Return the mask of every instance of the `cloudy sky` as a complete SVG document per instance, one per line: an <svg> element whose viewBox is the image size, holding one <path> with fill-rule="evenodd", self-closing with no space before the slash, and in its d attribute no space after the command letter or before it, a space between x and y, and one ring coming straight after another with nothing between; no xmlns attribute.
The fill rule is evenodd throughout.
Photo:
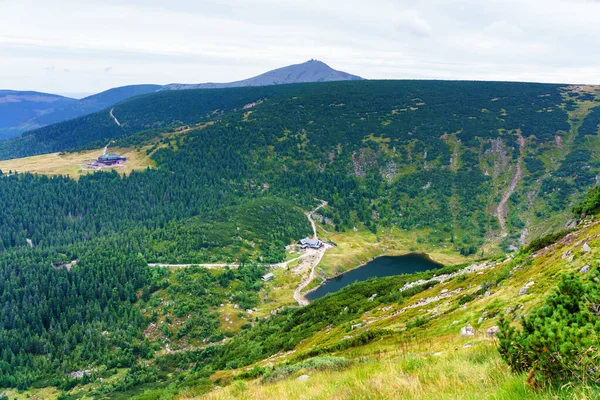
<svg viewBox="0 0 600 400"><path fill-rule="evenodd" d="M0 89L34 90L58 93L91 93L126 84L224 82L242 79L282 66L314 58L324 61L334 68L369 78L506 80L600 84L600 1L596 0L369 0L0 0Z"/></svg>

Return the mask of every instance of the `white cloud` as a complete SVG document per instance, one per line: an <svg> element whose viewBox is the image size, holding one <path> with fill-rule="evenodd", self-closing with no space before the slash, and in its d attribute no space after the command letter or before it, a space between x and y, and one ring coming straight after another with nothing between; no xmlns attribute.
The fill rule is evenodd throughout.
<svg viewBox="0 0 600 400"><path fill-rule="evenodd" d="M592 0L442 0L411 1L405 0L327 0L252 0L8 0L0 0L0 88L31 89L50 91L97 91L120 85L139 83L201 82L238 80L278 67L315 58L325 61L333 67L370 78L402 79L407 78L522 80L532 81L600 83L600 53L595 51L600 33L600 3ZM50 80L49 75L48 65L56 68Z"/></svg>

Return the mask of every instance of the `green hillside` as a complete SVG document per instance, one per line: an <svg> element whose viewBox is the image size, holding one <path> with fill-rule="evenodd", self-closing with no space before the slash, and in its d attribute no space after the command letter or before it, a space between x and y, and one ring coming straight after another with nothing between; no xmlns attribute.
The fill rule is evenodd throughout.
<svg viewBox="0 0 600 400"><path fill-rule="evenodd" d="M487 240L507 250L568 222L564 214L594 183L599 170L596 136L589 133L595 117L596 92L589 90L585 96L556 85L512 83L421 81L360 81L239 89L163 92L120 103L112 111L122 124L118 127L106 111L39 130L21 139L0 144L0 152L17 148L25 154L102 146L108 139L116 138L116 146L140 145L169 131L146 130L213 120L217 123L181 136L162 138L167 147L159 150L153 156L160 170L135 175L119 183L128 189L114 187L100 194L116 203L112 217L103 218L103 226L112 227L132 218L146 225L148 218L129 217L149 206L141 203L135 210L119 209L124 189L145 203L146 197L169 196L160 200L166 209L149 211L153 226L161 226L172 218L173 207L178 208L176 219L194 216L203 203L221 201L228 204L235 196L266 192L258 187L265 184L268 192L307 205L316 197L327 200L331 207L324 212L339 232L349 229L359 223L376 232L378 226L394 225L409 230L423 230L423 241L452 246L464 254L477 253ZM87 192L87 188L75 189L78 194L65 196L64 202L92 200L70 200ZM176 191L170 196L162 190L172 173L176 177L167 184ZM24 228L32 232L39 229L23 217ZM206 191L198 203L195 194L200 186ZM10 235L21 244L22 231ZM65 212L52 214L52 218L64 218ZM141 186L148 186L142 196Z"/></svg>
<svg viewBox="0 0 600 400"><path fill-rule="evenodd" d="M415 385L423 387L424 398L478 398L484 381L491 398L553 398L558 377L574 377L554 369L550 385L536 384L547 377L547 360L533 358L548 335L535 330L535 318L571 327L584 322L594 327L593 315L582 304L568 323L542 305L582 292L595 305L596 249L600 226L587 216L598 212L597 176L600 172L597 111L600 104L600 88L519 83L427 81L354 81L215 90L160 92L119 103L113 109L37 130L22 138L0 144L2 157L102 147L146 148L155 168L123 174L97 171L75 179L3 171L0 177L0 368L0 385L12 397L143 399L192 398L196 396L266 398L270 389L284 397L301 397L303 384L314 398L361 398L372 392L383 398L416 395ZM462 263L439 270L361 282L303 307L302 293L316 283L377 254L397 254L409 251L428 251ZM501 354L485 332L500 323L501 316L526 329L499 338L522 345L523 352ZM314 221L320 239L330 242L321 250L302 252L287 246L311 234ZM577 382L560 396L596 395L595 383ZM577 359L579 346L597 344L578 340L577 327L569 335L569 360ZM459 387L442 379L454 364L465 386ZM587 264L580 283L559 279L562 273L578 271ZM522 385L530 369L536 380L531 389ZM468 323L477 331L473 336L459 336ZM366 386L346 385L362 375ZM391 373L403 372L401 382L392 382ZM530 316L532 321L520 323L517 316ZM293 380L307 373L309 382ZM272 281L260 279L272 271Z"/></svg>

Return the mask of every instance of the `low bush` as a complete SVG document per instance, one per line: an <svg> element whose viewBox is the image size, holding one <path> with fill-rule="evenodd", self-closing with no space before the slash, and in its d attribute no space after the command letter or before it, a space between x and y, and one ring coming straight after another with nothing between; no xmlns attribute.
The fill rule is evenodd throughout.
<svg viewBox="0 0 600 400"><path fill-rule="evenodd" d="M519 330L512 326L507 318L500 318L499 351L502 357L515 373L529 372L529 382L532 387L551 385L562 385L572 382L587 384L600 384L600 341L598 333L600 329L600 287L594 280L600 278L596 267L593 272L589 273L590 280L585 282L577 275L563 276L557 288L545 301L544 305L534 311L527 317L522 320L522 329Z"/></svg>

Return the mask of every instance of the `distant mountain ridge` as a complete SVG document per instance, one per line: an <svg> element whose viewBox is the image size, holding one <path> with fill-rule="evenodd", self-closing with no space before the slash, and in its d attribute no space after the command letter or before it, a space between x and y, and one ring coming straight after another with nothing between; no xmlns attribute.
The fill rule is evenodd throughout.
<svg viewBox="0 0 600 400"><path fill-rule="evenodd" d="M68 107L75 103L76 100L58 95L29 91L0 90L0 138L6 138L17 135L21 132L25 131L28 124L33 118L47 114L52 112L55 108ZM34 124L33 127L38 127Z"/></svg>
<svg viewBox="0 0 600 400"><path fill-rule="evenodd" d="M119 102L135 96L155 92L162 87L158 85L131 85L111 89L79 100L52 94L30 91L0 90L0 139L6 139L17 136L25 132L45 126L90 114L101 110Z"/></svg>
<svg viewBox="0 0 600 400"><path fill-rule="evenodd" d="M248 79L227 83L175 84L163 85L133 85L114 88L79 100L67 97L52 94L28 91L0 90L0 140L9 139L39 128L88 115L97 112L133 97L161 91L199 89L211 89L266 86L299 83L307 83L364 80L361 77L333 69L323 62L316 60L309 61L276 69Z"/></svg>
<svg viewBox="0 0 600 400"><path fill-rule="evenodd" d="M364 80L361 77L333 69L323 62L316 60L310 60L304 63L292 65L276 69L248 79L227 83L176 84L176 83L163 86L161 90L212 89L257 86L279 85L283 84L325 82L353 80Z"/></svg>

